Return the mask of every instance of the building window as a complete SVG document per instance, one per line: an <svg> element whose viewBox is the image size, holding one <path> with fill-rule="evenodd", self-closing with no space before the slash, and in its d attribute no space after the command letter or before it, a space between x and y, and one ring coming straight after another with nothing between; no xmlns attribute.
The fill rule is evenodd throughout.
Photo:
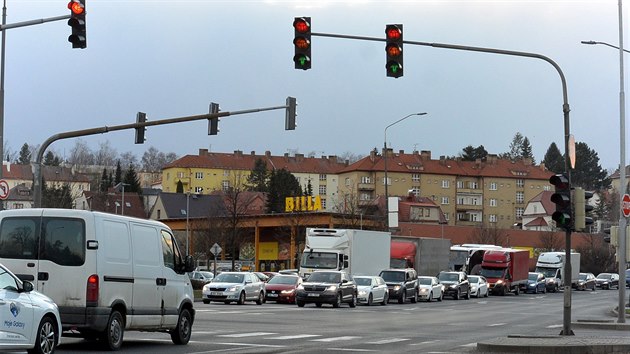
<svg viewBox="0 0 630 354"><path fill-rule="evenodd" d="M448 205L449 203L449 197L442 197L441 200L441 204L444 205Z"/></svg>
<svg viewBox="0 0 630 354"><path fill-rule="evenodd" d="M490 208L491 207L497 207L497 199L491 198L489 201Z"/></svg>
<svg viewBox="0 0 630 354"><path fill-rule="evenodd" d="M522 188L524 187L524 180L522 179L517 179L516 182L516 186Z"/></svg>
<svg viewBox="0 0 630 354"><path fill-rule="evenodd" d="M391 183L392 180L389 176L387 179L387 184L388 186L392 184ZM385 180L386 181L384 177L383 179L383 184L385 184Z"/></svg>
<svg viewBox="0 0 630 354"><path fill-rule="evenodd" d="M480 219L480 215L475 213L471 213L470 216L470 221L475 222L481 221Z"/></svg>
<svg viewBox="0 0 630 354"><path fill-rule="evenodd" d="M371 178L368 176L362 176L361 179L361 183L364 184L370 184L371 182Z"/></svg>
<svg viewBox="0 0 630 354"><path fill-rule="evenodd" d="M327 179L327 175L325 174L320 174L319 177L319 181L326 181Z"/></svg>
<svg viewBox="0 0 630 354"><path fill-rule="evenodd" d="M413 175L412 173L412 181L415 182L419 182L420 180L420 174L418 174L414 173Z"/></svg>
<svg viewBox="0 0 630 354"><path fill-rule="evenodd" d="M459 189L463 189L464 187L464 181L457 181L457 188Z"/></svg>
<svg viewBox="0 0 630 354"><path fill-rule="evenodd" d="M195 178L198 179L203 179L203 172L195 172Z"/></svg>
<svg viewBox="0 0 630 354"><path fill-rule="evenodd" d="M497 221L497 215L493 214L489 215L489 222L494 223L498 222Z"/></svg>
<svg viewBox="0 0 630 354"><path fill-rule="evenodd" d="M326 195L327 191L327 186L325 185L320 185L319 188L319 195Z"/></svg>
<svg viewBox="0 0 630 354"><path fill-rule="evenodd" d="M418 186L412 186L411 192L412 190L413 195L419 197L420 195L420 187Z"/></svg>
<svg viewBox="0 0 630 354"><path fill-rule="evenodd" d="M544 185L543 188L544 191L548 191L551 190L551 186L549 185Z"/></svg>
<svg viewBox="0 0 630 354"><path fill-rule="evenodd" d="M326 209L326 200L325 198L321 198L321 203L322 209Z"/></svg>
<svg viewBox="0 0 630 354"><path fill-rule="evenodd" d="M443 213L444 217L446 221L449 221L450 218L449 213Z"/></svg>
<svg viewBox="0 0 630 354"><path fill-rule="evenodd" d="M195 187L195 193L202 193L203 191L203 187Z"/></svg>
<svg viewBox="0 0 630 354"><path fill-rule="evenodd" d="M497 183L495 182L491 182L489 185L489 190L497 191L495 190L499 189L497 187Z"/></svg>
<svg viewBox="0 0 630 354"><path fill-rule="evenodd" d="M516 215L516 219L521 219L523 215L524 211L524 208L520 207L517 207L515 210Z"/></svg>
<svg viewBox="0 0 630 354"><path fill-rule="evenodd" d="M364 192L360 194L359 199L362 201L368 201L372 199L371 196L371 194L367 192Z"/></svg>
<svg viewBox="0 0 630 354"><path fill-rule="evenodd" d="M177 174L177 178L184 178L184 172L178 172Z"/></svg>
<svg viewBox="0 0 630 354"><path fill-rule="evenodd" d="M520 191L518 192L516 192L516 203L520 204L524 203L524 192Z"/></svg>
<svg viewBox="0 0 630 354"><path fill-rule="evenodd" d="M230 176L230 170L223 170L223 176L226 177Z"/></svg>
<svg viewBox="0 0 630 354"><path fill-rule="evenodd" d="M229 181L222 181L222 191L227 192L229 191L230 187Z"/></svg>
<svg viewBox="0 0 630 354"><path fill-rule="evenodd" d="M473 181L469 182L469 189L478 189L478 184L479 183Z"/></svg>
<svg viewBox="0 0 630 354"><path fill-rule="evenodd" d="M449 188L450 186L449 180L442 180L441 185L442 183L442 188Z"/></svg>
<svg viewBox="0 0 630 354"><path fill-rule="evenodd" d="M350 178L346 178L345 181L345 185L349 187L350 185L351 187L351 180Z"/></svg>

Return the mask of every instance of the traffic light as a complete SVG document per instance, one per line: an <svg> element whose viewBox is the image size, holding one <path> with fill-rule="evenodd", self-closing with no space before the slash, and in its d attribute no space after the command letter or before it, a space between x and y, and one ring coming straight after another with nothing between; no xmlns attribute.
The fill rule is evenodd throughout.
<svg viewBox="0 0 630 354"><path fill-rule="evenodd" d="M72 48L79 48L83 49L87 47L86 26L86 19L85 0L72 0L68 3L68 7L71 12L71 16L68 21L68 25L72 28L72 34L68 37L68 41L72 43Z"/></svg>
<svg viewBox="0 0 630 354"><path fill-rule="evenodd" d="M550 183L555 186L555 193L551 196L551 200L556 206L556 211L552 214L552 218L556 223L556 227L571 231L572 224L571 215L571 190L567 176L563 174L557 174L549 178Z"/></svg>
<svg viewBox="0 0 630 354"><path fill-rule="evenodd" d="M295 35L293 42L295 49L294 61L296 69L300 69L307 70L311 68L311 17L295 17L293 24Z"/></svg>
<svg viewBox="0 0 630 354"><path fill-rule="evenodd" d="M142 144L146 141L145 136L146 127L142 126L144 127L136 127L135 130L135 144ZM140 112L138 112L137 115L136 123L142 123L146 122L146 113Z"/></svg>
<svg viewBox="0 0 630 354"><path fill-rule="evenodd" d="M296 98L292 97L287 97L286 103L287 109L286 107L285 124L285 130L295 130L296 126Z"/></svg>
<svg viewBox="0 0 630 354"><path fill-rule="evenodd" d="M386 34L386 69L387 77L391 77L398 78L403 76L403 28L402 24L391 24L386 26L385 32Z"/></svg>
<svg viewBox="0 0 630 354"><path fill-rule="evenodd" d="M218 117L214 118L210 118L208 124L209 122L208 131L208 135L217 135L219 130L218 127L218 123L220 119L221 118ZM210 103L209 109L209 113L211 114L215 114L219 112L219 104L217 103Z"/></svg>
<svg viewBox="0 0 630 354"><path fill-rule="evenodd" d="M575 187L573 191L573 208L575 215L574 231L584 231L586 228L586 226L593 224L593 220L591 217L587 216L590 211L593 210L593 206L589 205L587 202L593 195L593 193L585 190L580 187Z"/></svg>

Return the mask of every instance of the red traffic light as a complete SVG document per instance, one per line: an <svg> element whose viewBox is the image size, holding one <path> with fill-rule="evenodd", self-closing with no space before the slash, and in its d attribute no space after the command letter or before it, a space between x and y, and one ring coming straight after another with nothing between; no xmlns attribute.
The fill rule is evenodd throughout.
<svg viewBox="0 0 630 354"><path fill-rule="evenodd" d="M388 25L386 28L386 37L388 40L392 40L394 41L399 40L402 36L402 31L398 26L394 25Z"/></svg>
<svg viewBox="0 0 630 354"><path fill-rule="evenodd" d="M78 15L83 14L85 10L83 4L82 5L79 1L73 0L68 3L68 7L71 11L73 14Z"/></svg>
<svg viewBox="0 0 630 354"><path fill-rule="evenodd" d="M296 31L300 33L305 33L309 31L310 31L310 25L306 19L302 18L296 18L294 21L293 25Z"/></svg>

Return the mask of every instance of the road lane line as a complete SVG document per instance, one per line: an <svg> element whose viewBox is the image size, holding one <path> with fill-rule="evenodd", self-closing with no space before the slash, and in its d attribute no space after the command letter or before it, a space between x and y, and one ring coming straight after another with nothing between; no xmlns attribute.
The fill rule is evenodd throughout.
<svg viewBox="0 0 630 354"><path fill-rule="evenodd" d="M325 342L328 342L339 341L357 339L362 337L356 336L342 336L340 337L333 337L329 338L313 339L309 341Z"/></svg>
<svg viewBox="0 0 630 354"><path fill-rule="evenodd" d="M508 324L506 323L496 323L487 325L489 327L502 326Z"/></svg>
<svg viewBox="0 0 630 354"><path fill-rule="evenodd" d="M299 334L297 335L288 335L284 336L274 337L265 338L265 339L276 340L282 340L299 339L304 338L321 337L321 335L311 334Z"/></svg>
<svg viewBox="0 0 630 354"><path fill-rule="evenodd" d="M387 344L392 343L405 341L409 341L411 339L401 338L392 338L388 339L385 339L377 341L369 342L366 343L368 344Z"/></svg>
<svg viewBox="0 0 630 354"><path fill-rule="evenodd" d="M266 332L249 332L247 333L242 333L230 334L218 335L218 337L224 337L235 338L248 337L259 336L274 335L278 333Z"/></svg>

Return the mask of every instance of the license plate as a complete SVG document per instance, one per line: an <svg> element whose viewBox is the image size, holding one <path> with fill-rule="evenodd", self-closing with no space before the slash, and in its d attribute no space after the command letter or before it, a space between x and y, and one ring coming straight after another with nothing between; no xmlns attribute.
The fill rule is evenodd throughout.
<svg viewBox="0 0 630 354"><path fill-rule="evenodd" d="M221 292L210 292L210 296L220 296L224 294Z"/></svg>
<svg viewBox="0 0 630 354"><path fill-rule="evenodd" d="M311 297L318 297L321 295L317 293L309 293L308 296Z"/></svg>
<svg viewBox="0 0 630 354"><path fill-rule="evenodd" d="M270 293L266 295L269 297L277 297L278 295L279 294Z"/></svg>

